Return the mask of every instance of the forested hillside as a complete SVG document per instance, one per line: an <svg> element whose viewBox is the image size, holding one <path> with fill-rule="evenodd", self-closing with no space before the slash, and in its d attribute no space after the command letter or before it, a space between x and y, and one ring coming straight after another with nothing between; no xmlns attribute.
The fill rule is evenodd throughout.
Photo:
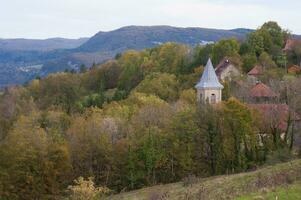
<svg viewBox="0 0 301 200"><path fill-rule="evenodd" d="M79 72L69 71L49 75L44 78L37 78L25 85L8 88L0 95L0 195L2 200L21 199L100 199L109 194L160 184L177 182L191 176L204 177L237 173L253 170L266 163L275 163L296 158L300 150L295 140L299 134L297 125L282 135L278 126L271 126L271 121L252 108L243 98L248 84L246 73L257 64L265 69L260 81L268 85L280 94L277 98L278 103L287 103L297 114L301 114L300 74L287 74L286 66L299 63L301 56L298 46L287 53L282 50L290 35L274 22L268 22L254 32L250 33L245 42L234 39L225 39L213 44L193 47L176 43L168 43L152 48L139 51L133 50L127 51L101 65L94 65L89 69L82 65ZM223 102L213 106L196 102L195 86L209 57L216 66L225 56L236 63L242 71L242 75L236 79L223 82ZM258 133L264 133L268 136L258 140Z"/></svg>
<svg viewBox="0 0 301 200"><path fill-rule="evenodd" d="M247 33L253 30L245 29L224 30L216 29L194 28L179 28L167 26L130 26L107 32L100 32L90 38L84 38L76 40L72 40L57 38L42 40L18 39L0 39L0 89L6 86L18 84L23 84L33 79L38 76L43 77L50 73L61 72L66 69L71 70L78 71L82 63L90 68L93 63L101 63L113 58L117 54L131 49L140 50L147 48L151 48L167 42L176 42L194 46L200 44L205 44L227 38L236 38L241 40L245 38Z"/></svg>

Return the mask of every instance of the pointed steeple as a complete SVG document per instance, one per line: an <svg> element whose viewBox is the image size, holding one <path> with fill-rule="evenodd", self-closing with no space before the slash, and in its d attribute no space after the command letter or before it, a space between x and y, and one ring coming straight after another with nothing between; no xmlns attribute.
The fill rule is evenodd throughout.
<svg viewBox="0 0 301 200"><path fill-rule="evenodd" d="M210 58L209 58L204 70L204 71L201 78L199 82L195 87L195 88L200 89L222 89L224 88L222 84L219 81L216 74L212 63Z"/></svg>

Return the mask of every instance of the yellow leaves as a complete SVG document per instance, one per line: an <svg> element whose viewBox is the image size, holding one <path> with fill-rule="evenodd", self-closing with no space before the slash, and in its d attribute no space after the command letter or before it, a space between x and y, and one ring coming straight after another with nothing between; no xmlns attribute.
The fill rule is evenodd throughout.
<svg viewBox="0 0 301 200"><path fill-rule="evenodd" d="M158 104L156 105L164 104L168 104L163 100L154 95L149 95L141 93L135 92L133 93L132 93L126 101L128 103L134 105L138 105L136 106L141 107L145 105L152 104Z"/></svg>
<svg viewBox="0 0 301 200"><path fill-rule="evenodd" d="M12 137L12 143L15 139L19 140L23 140L30 144L42 145L46 143L47 138L46 133L41 127L40 129L39 123L38 121L40 116L38 112L34 112L27 116L21 116L17 121L14 126L13 130L9 133L8 137Z"/></svg>
<svg viewBox="0 0 301 200"><path fill-rule="evenodd" d="M239 110L241 111L245 110L249 112L250 112L249 108L248 106L237 99L233 97L231 97L227 100L229 101L226 101L224 105L225 105L225 109Z"/></svg>
<svg viewBox="0 0 301 200"><path fill-rule="evenodd" d="M149 94L157 95L159 97L164 100L175 101L178 95L178 89L179 85L175 75L170 74L166 73L153 73L149 75L136 87L135 91L144 93Z"/></svg>
<svg viewBox="0 0 301 200"><path fill-rule="evenodd" d="M180 100L184 101L192 105L195 105L197 101L196 100L196 93L194 89L186 89L188 90L183 90L180 95Z"/></svg>
<svg viewBox="0 0 301 200"><path fill-rule="evenodd" d="M29 89L30 90L33 92L38 92L40 88L40 80L36 79L35 79L32 81L31 82L29 86L28 85Z"/></svg>
<svg viewBox="0 0 301 200"><path fill-rule="evenodd" d="M105 115L112 117L115 117L123 119L129 119L133 110L127 105L121 104L116 102L112 102L112 103L105 107L104 110Z"/></svg>
<svg viewBox="0 0 301 200"><path fill-rule="evenodd" d="M194 69L194 74L196 74L200 76L202 74L204 70L204 66L200 66Z"/></svg>
<svg viewBox="0 0 301 200"><path fill-rule="evenodd" d="M133 50L129 50L122 54L121 58L117 61L121 64L122 67L131 65L135 65L135 66L139 65L142 61L140 54L140 52Z"/></svg>
<svg viewBox="0 0 301 200"><path fill-rule="evenodd" d="M74 181L75 183L75 185L73 186L69 186L68 189L70 195L68 199L71 200L95 200L101 198L102 196L111 192L107 187L97 187L95 186L92 178L91 177L86 180L82 177L80 177Z"/></svg>

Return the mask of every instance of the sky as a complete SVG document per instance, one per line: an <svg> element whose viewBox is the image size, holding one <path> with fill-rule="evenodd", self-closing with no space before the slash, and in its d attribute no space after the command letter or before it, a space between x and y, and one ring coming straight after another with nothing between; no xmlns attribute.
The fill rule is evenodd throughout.
<svg viewBox="0 0 301 200"><path fill-rule="evenodd" d="M89 37L100 31L110 31L124 26L133 25L168 25L180 27L198 27L223 29L242 28L257 28L265 22L270 20L277 21L283 28L287 29L296 34L301 34L301 26L300 24L301 14L300 10L301 6L301 0L197 0L0 0L0 38L23 38L42 39L54 37L74 38Z"/></svg>

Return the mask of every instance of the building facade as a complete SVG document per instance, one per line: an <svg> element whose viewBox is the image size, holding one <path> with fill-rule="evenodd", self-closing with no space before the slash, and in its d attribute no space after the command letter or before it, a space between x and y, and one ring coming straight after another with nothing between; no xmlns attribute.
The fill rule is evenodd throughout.
<svg viewBox="0 0 301 200"><path fill-rule="evenodd" d="M229 59L227 58L223 58L225 59L222 59L220 63L219 63L215 69L216 74L219 80L223 82L228 81L230 81L237 77L239 77L241 76L241 72L237 66Z"/></svg>

